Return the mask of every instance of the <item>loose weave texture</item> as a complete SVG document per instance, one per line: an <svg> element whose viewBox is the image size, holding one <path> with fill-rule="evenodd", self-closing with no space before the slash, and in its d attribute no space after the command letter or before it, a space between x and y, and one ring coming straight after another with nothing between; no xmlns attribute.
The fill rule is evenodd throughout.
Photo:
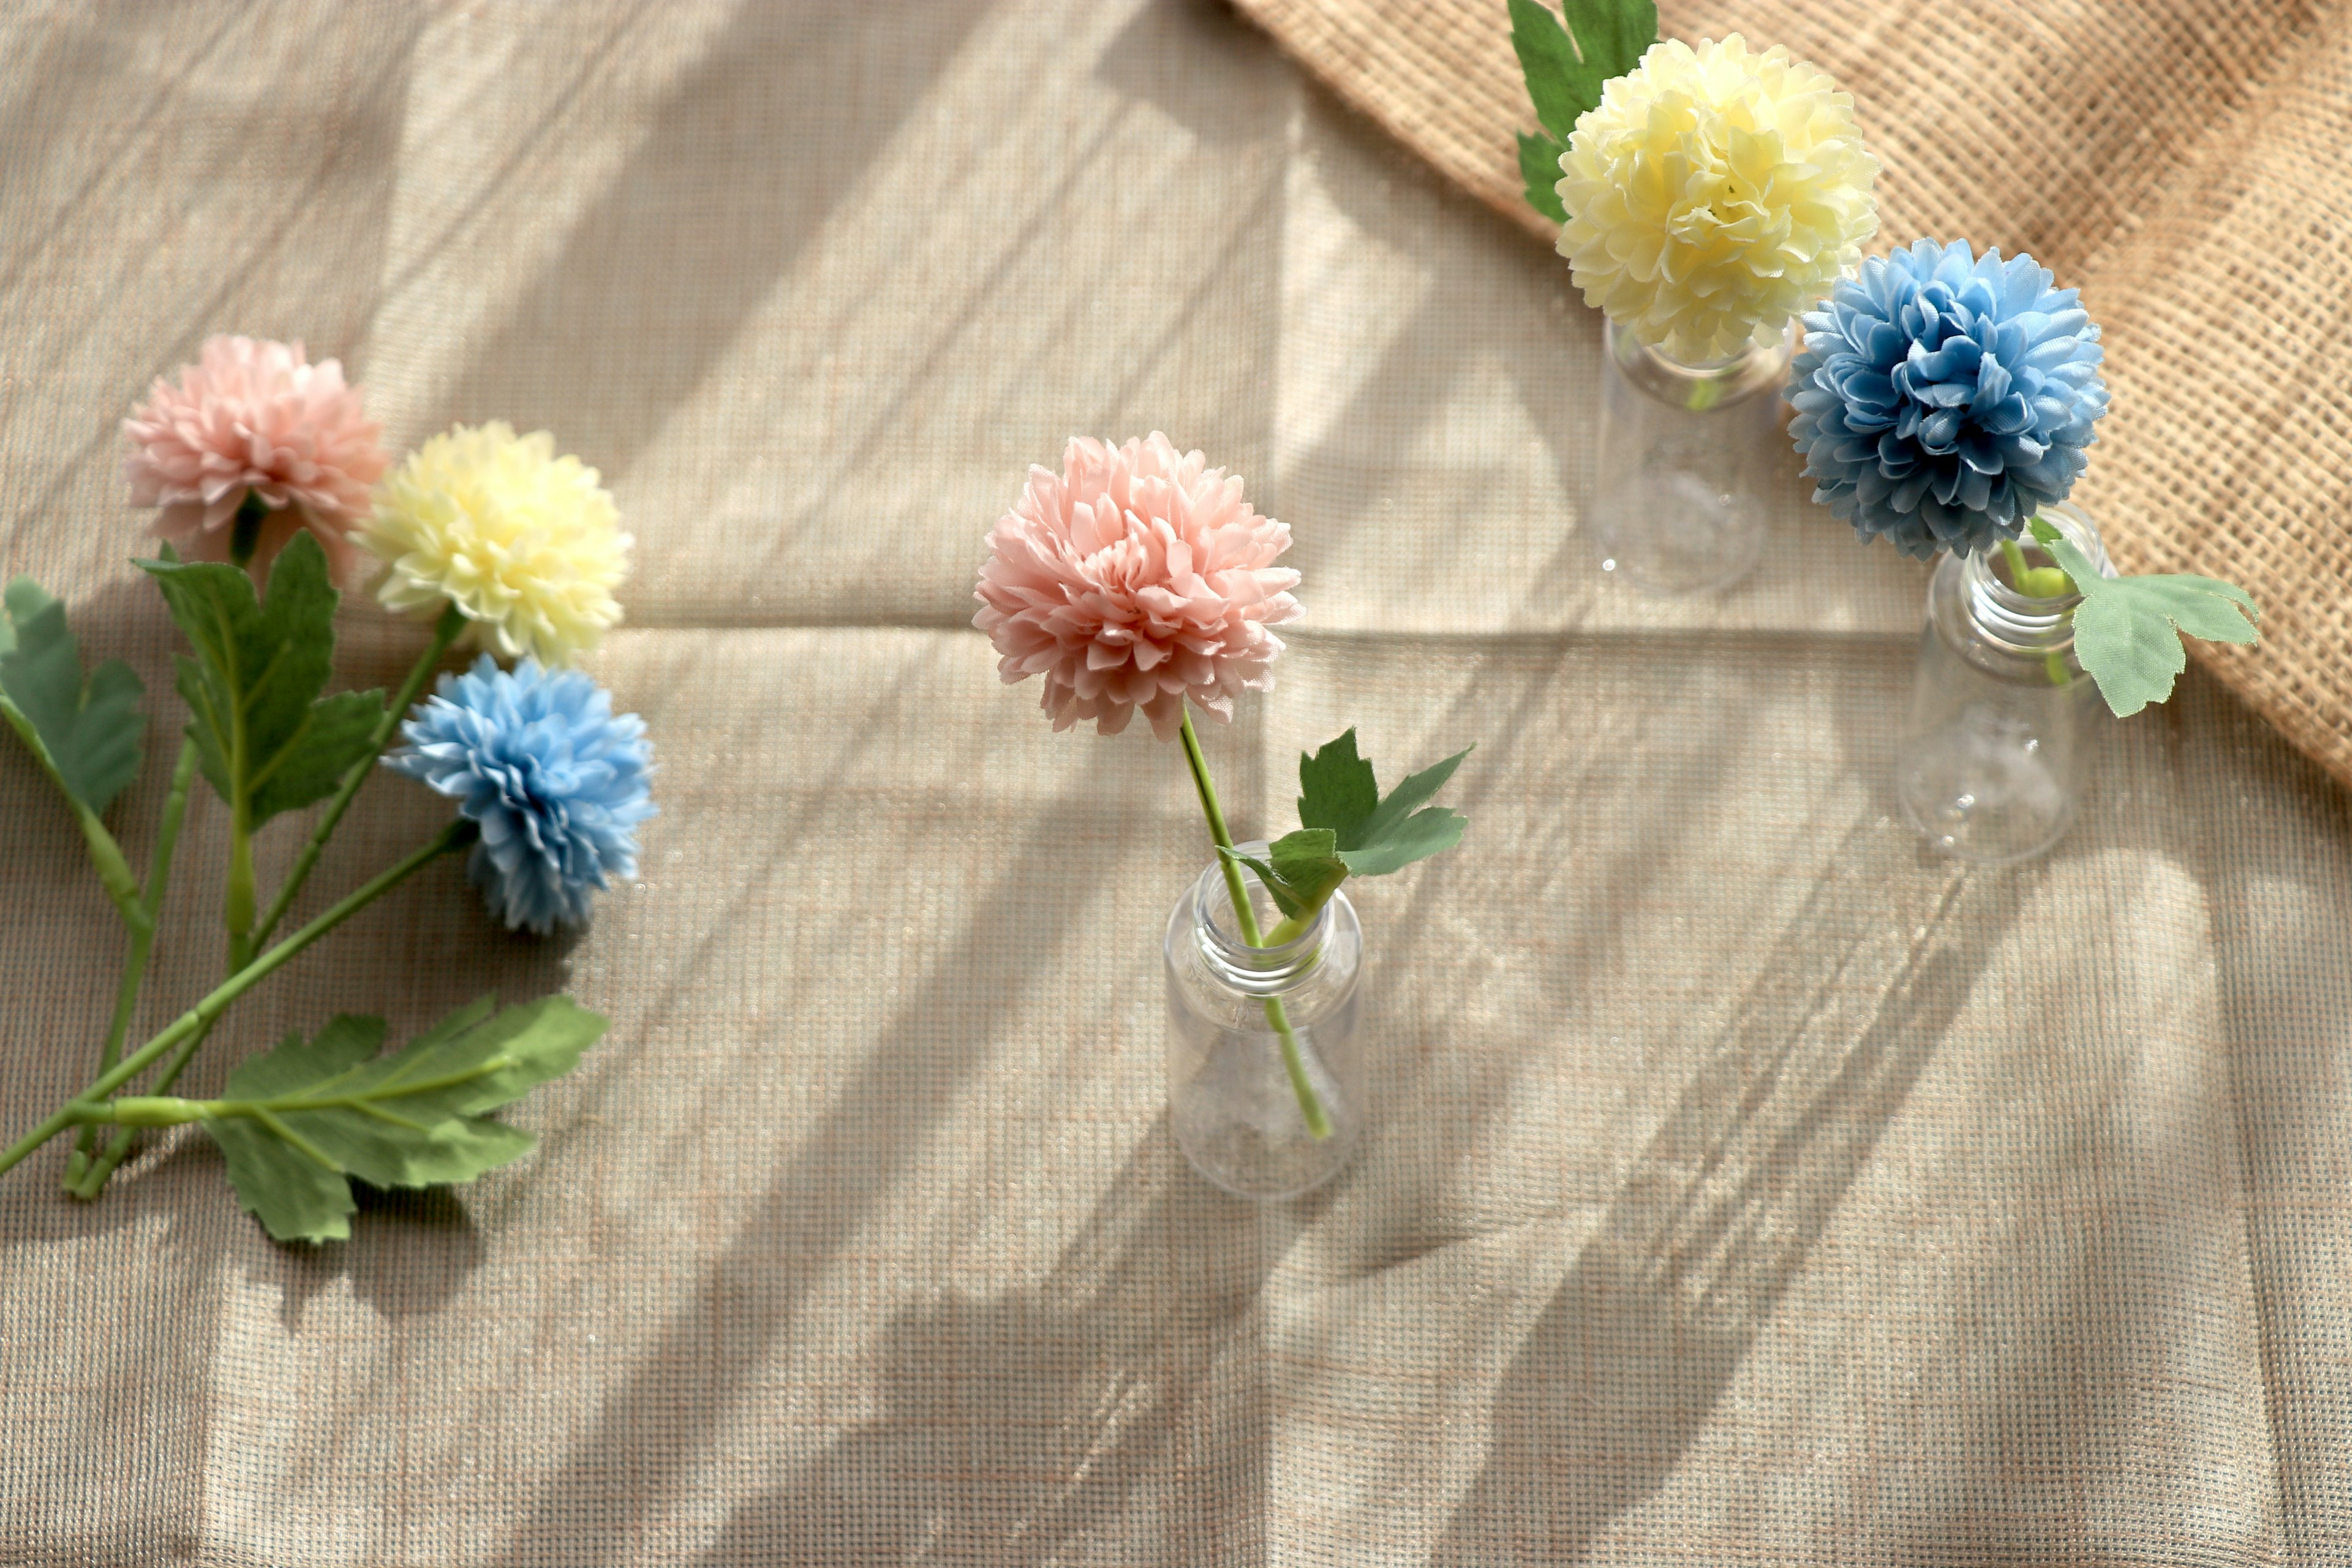
<svg viewBox="0 0 2352 1568"><path fill-rule="evenodd" d="M408 884L237 1005L186 1083L212 1094L236 1059L346 1008L384 1012L399 1038L488 990L514 1002L562 987L614 1022L580 1069L509 1113L541 1140L524 1163L457 1191L368 1199L348 1244L283 1249L237 1212L202 1135L159 1136L95 1208L62 1198L55 1148L0 1179L0 1564L325 1568L651 1564L1701 1564L2332 1563L2352 1533L2352 808L2326 775L2196 669L2169 707L2109 726L2083 822L2044 862L1967 873L1920 853L1886 784L1918 639L1922 570L1854 547L1788 476L1757 575L1719 600L1643 601L1599 571L1582 537L1601 344L1556 258L1397 149L1226 11L1194 0L371 4L18 6L0 25L0 572L30 572L65 598L91 653L130 659L157 716L147 773L109 819L143 864L180 713L114 422L216 330L294 337L347 363L399 453L457 418L547 427L604 472L638 542L625 623L590 663L658 752L643 875L572 938L543 942L491 925L452 864ZM1254 1208L1192 1175L1166 1128L1160 930L1208 855L1180 756L1148 735L1056 734L968 624L984 531L1066 437L1160 429L1233 465L1294 533L1304 604L1272 691L1203 739L1238 832L1281 826L1299 751L1354 724L1385 779L1476 742L1448 795L1472 825L1451 856L1351 890L1365 921L1376 1102L1350 1169L1311 1201ZM88 1079L122 941L49 787L11 741L0 745L0 1119L13 1134ZM216 980L224 812L192 807L142 1036ZM297 912L314 911L441 826L447 805L388 774L360 797ZM352 684L396 680L425 633L358 601L341 613ZM266 830L260 879L274 886L307 824Z"/></svg>
<svg viewBox="0 0 2352 1568"><path fill-rule="evenodd" d="M1828 70L1855 98L1857 120L1882 164L1880 250L1924 236L2031 253L2082 294L2103 331L2114 405L2075 500L2091 511L2124 572L2195 572L2243 584L2264 610L2259 646L2191 645L2222 681L2340 780L2352 783L2352 6L2293 0L1990 0L1933 8L1858 0L1667 1L1659 7L1661 36L1696 39L1739 31L1759 47L1779 43ZM1545 239L1557 228L1526 205L1513 132L1535 127L1501 0L1234 0L1318 77L1463 187Z"/></svg>

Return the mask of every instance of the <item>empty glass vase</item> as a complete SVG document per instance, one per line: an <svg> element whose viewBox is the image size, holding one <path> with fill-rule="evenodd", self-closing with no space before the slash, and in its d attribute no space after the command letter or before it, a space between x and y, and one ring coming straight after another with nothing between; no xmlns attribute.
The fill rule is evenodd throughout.
<svg viewBox="0 0 2352 1568"><path fill-rule="evenodd" d="M1761 553L1773 486L1792 459L1784 432L1780 396L1790 356L1787 336L1720 361L1692 364L1643 343L1612 321L1607 325L1595 489L1586 522L1604 570L1652 594L1680 595L1728 586L1751 570Z"/></svg>

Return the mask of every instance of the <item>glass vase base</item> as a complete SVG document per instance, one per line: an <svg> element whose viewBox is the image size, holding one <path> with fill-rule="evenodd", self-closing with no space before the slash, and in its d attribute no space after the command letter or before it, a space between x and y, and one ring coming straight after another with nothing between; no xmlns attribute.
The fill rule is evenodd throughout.
<svg viewBox="0 0 2352 1568"><path fill-rule="evenodd" d="M1643 469L1632 472L1594 500L1590 518L1601 569L1649 594L1670 596L1708 592L1727 587L1748 574L1761 555L1766 531L1762 516L1748 497L1723 489L1697 472L1669 469Z"/></svg>
<svg viewBox="0 0 2352 1568"><path fill-rule="evenodd" d="M1273 1034L1234 1031L1201 1062L1193 1079L1171 1100L1172 1131L1185 1158L1201 1175L1224 1191L1256 1201L1276 1201L1305 1195L1338 1175L1352 1153L1360 1124L1338 1084L1312 1054L1306 1058L1309 1078L1334 1124L1330 1137L1316 1142L1306 1133L1302 1111L1285 1075L1266 1071L1268 1061L1278 1061L1280 1045Z"/></svg>
<svg viewBox="0 0 2352 1568"><path fill-rule="evenodd" d="M1897 795L1906 818L1932 850L1964 862L1994 865L2021 862L2045 853L2063 837L2074 814L2074 794L2047 757L2042 741L2016 720L1974 709L1937 731L1910 742L1897 773Z"/></svg>

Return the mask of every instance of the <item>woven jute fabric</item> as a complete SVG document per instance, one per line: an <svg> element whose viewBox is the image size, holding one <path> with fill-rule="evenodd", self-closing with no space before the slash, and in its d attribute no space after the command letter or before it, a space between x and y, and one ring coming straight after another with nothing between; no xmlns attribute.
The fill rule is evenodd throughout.
<svg viewBox="0 0 2352 1568"><path fill-rule="evenodd" d="M1553 256L1393 144L1227 10L1195 0L564 0L268 6L19 5L0 30L0 562L62 596L90 655L131 661L154 714L148 770L108 819L143 864L181 713L116 421L215 331L297 338L347 364L399 450L458 419L547 428L604 472L637 541L626 622L588 666L648 727L660 765L639 879L551 942L494 927L452 863L407 883L238 1003L184 1082L211 1095L238 1058L345 1010L383 1013L401 1038L476 995L568 992L614 1022L579 1069L508 1113L540 1140L523 1162L460 1189L366 1197L348 1243L278 1247L238 1211L202 1134L158 1134L94 1207L60 1195L55 1147L0 1178L0 1564L347 1568L607 1564L1898 1564L2341 1563L2352 1517L2352 809L2344 792L2200 669L2166 708L2111 725L2074 830L2032 866L1967 871L1922 853L1887 784L1917 648L1924 573L1824 523L1788 475L1756 575L1720 598L1641 600L1587 550L1601 334ZM1255 1207L1202 1182L1168 1133L1160 932L1208 850L1181 757L1145 732L1056 734L968 624L983 531L1066 437L1160 429L1235 468L1293 533L1305 606L1270 692L1203 740L1237 831L1282 826L1298 752L1353 726L1386 779L1475 742L1449 795L1472 825L1454 854L1352 891L1366 928L1371 1121L1348 1171L1310 1200ZM2115 178L2000 197L2039 250L2196 272L2230 259L2250 300L2281 264L2144 205L2189 178L2242 208L2292 188L2286 157L2187 164L2161 122L2169 73L2242 73L2244 146L2319 121L2319 87L2276 64L2335 32L2262 8L2231 31L2147 14L2166 50L2121 44L2087 12L2018 16L2079 73L2046 106L2099 103ZM124 946L68 819L14 740L0 735L0 1122L12 1136L89 1079ZM2318 466L2255 469L2254 409L2324 401L2326 355L2283 314L2216 344L2176 290L2105 302L2119 370L2194 347L2301 366L2215 407L2172 469L2116 416L2105 484L2218 486L2223 444L2249 550ZM217 981L225 812L194 805L136 1032L141 1038ZM310 914L440 827L447 804L390 774L362 795L297 910ZM396 680L425 635L354 596L341 610L341 679ZM1933 55L1949 16L1852 26L1815 19L1835 69ZM1919 89L1963 132L2057 158L2042 98L1960 120L1959 56ZM1977 161L1900 155L1880 114L1896 205L1914 213ZM273 886L305 832L299 816L264 830L259 876Z"/></svg>
<svg viewBox="0 0 2352 1568"><path fill-rule="evenodd" d="M1882 161L1880 249L1924 236L2031 253L2083 296L2102 330L2114 402L2076 500L2091 510L2125 572L2198 572L2243 584L2264 611L2258 647L2193 646L2222 681L2340 780L2352 784L2352 423L2345 409L2352 338L2352 6L2291 0L2084 0L2056 5L1993 0L1934 9L1854 0L1668 1L1660 6L1661 36L1696 39L1735 32L1818 63L1852 93L1866 140ZM1557 227L1526 205L1513 132L1535 127L1501 0L1234 0L1310 70L1463 187L1546 240Z"/></svg>

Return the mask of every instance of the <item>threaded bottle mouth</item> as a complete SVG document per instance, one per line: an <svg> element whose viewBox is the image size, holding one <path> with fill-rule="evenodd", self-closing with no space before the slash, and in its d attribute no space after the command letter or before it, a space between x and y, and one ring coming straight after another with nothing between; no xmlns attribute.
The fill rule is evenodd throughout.
<svg viewBox="0 0 2352 1568"><path fill-rule="evenodd" d="M1629 384L1673 406L1697 412L1746 400L1768 389L1778 391L1785 382L1791 355L1791 331L1784 331L1776 340L1751 342L1738 353L1716 360L1687 362L1643 342L1611 320L1604 326L1606 350Z"/></svg>
<svg viewBox="0 0 2352 1568"><path fill-rule="evenodd" d="M2013 583L2006 552L1997 547L1979 551L1962 563L1961 602L1971 626L1989 642L2006 651L2037 656L2071 650L2074 641L2074 611L2082 601L2079 592L2048 598L2026 594ZM2107 578L2117 575L2095 526L2081 510L2063 502L2042 508L2037 516L2056 529ZM2021 537L2018 546L2029 567L2056 566L2055 559L2028 533Z"/></svg>
<svg viewBox="0 0 2352 1568"><path fill-rule="evenodd" d="M1254 946L1244 941L1235 921L1230 891L1221 865L1213 864L1199 877L1194 889L1194 938L1204 964L1218 980L1241 991L1258 995L1276 994L1297 984L1318 966L1332 907L1327 902L1295 938L1275 946ZM1262 939L1283 920L1255 873L1244 867L1238 869L1258 922ZM1263 859L1269 850L1265 841L1238 844L1239 853Z"/></svg>

